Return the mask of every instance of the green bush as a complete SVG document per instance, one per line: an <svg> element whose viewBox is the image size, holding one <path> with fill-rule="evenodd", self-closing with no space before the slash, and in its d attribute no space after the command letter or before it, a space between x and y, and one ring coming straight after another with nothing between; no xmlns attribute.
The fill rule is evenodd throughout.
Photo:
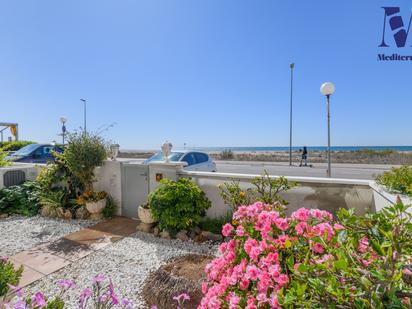
<svg viewBox="0 0 412 309"><path fill-rule="evenodd" d="M7 155L6 151L5 153L0 147L0 167L3 167L11 165L11 162L10 162L6 160L5 159Z"/></svg>
<svg viewBox="0 0 412 309"><path fill-rule="evenodd" d="M66 145L64 153L59 156L65 166L81 183L83 187L83 190L89 191L93 191L92 184L94 180L94 172L95 168L102 165L104 160L107 158L107 146L104 141L99 135L91 133L76 133L68 135L68 144Z"/></svg>
<svg viewBox="0 0 412 309"><path fill-rule="evenodd" d="M412 167L407 166L403 166L399 168L392 168L391 171L384 172L383 174L376 177L375 179L377 183L386 187L389 192L395 193L406 194L412 197Z"/></svg>
<svg viewBox="0 0 412 309"><path fill-rule="evenodd" d="M274 204L278 202L284 205L288 205L288 202L280 196L280 193L287 191L297 186L297 182L291 182L282 176L274 178L271 178L266 171L262 176L255 177L251 182L254 187L243 190L240 186L240 181L233 178L230 182L226 182L218 186L220 195L225 203L232 208L232 211L236 211L239 206L252 204L258 201L268 204Z"/></svg>
<svg viewBox="0 0 412 309"><path fill-rule="evenodd" d="M106 205L104 209L102 210L102 214L104 218L112 218L115 214L118 207L117 204L113 198L109 195L106 199Z"/></svg>
<svg viewBox="0 0 412 309"><path fill-rule="evenodd" d="M32 144L36 142L28 141L12 141L10 142L0 142L0 148L4 150L5 151L16 151L30 144Z"/></svg>
<svg viewBox="0 0 412 309"><path fill-rule="evenodd" d="M222 216L215 218L204 217L200 222L198 227L202 230L209 231L216 234L221 234L222 228L226 223L231 223L232 221L232 217L230 213L229 213L224 216Z"/></svg>
<svg viewBox="0 0 412 309"><path fill-rule="evenodd" d="M23 270L23 266L20 266L17 270L15 269L13 264L6 258L2 257L0 257L0 299L8 293L9 289L9 284L15 286L17 286L19 282L22 275Z"/></svg>
<svg viewBox="0 0 412 309"><path fill-rule="evenodd" d="M189 179L181 178L177 181L174 181L166 179L161 180L161 183L159 187L149 195L149 204L153 216L159 223L160 227L169 231L174 232L185 229L187 230L198 225L205 212L211 205L210 201L206 198L205 194L200 188Z"/></svg>
<svg viewBox="0 0 412 309"><path fill-rule="evenodd" d="M17 214L27 216L33 216L38 213L40 208L39 201L40 188L38 183L29 181L20 185L4 188L0 190L0 213Z"/></svg>

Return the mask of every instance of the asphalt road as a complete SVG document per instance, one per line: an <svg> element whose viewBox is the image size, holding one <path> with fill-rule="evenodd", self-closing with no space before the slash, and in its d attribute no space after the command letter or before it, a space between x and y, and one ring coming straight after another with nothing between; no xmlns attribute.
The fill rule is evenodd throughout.
<svg viewBox="0 0 412 309"><path fill-rule="evenodd" d="M261 174L266 170L271 175L294 176L319 177L327 177L327 164L323 163L316 163L311 167L300 167L296 164L291 166L285 162L256 162L234 161L216 161L218 172L236 173L255 174ZM393 166L387 165L361 164L338 164L332 164L332 178L359 179L365 179L369 180L391 168Z"/></svg>
<svg viewBox="0 0 412 309"><path fill-rule="evenodd" d="M311 167L300 167L296 164L291 166L286 162L262 162L240 161L216 161L217 168L217 172L250 174L262 174L266 170L271 175L319 177L326 177L327 165L326 163L316 163ZM374 176L382 173L392 167L391 165L361 164L346 164L339 163L335 164L332 164L332 178L359 179L365 179L369 180L374 178ZM122 161L135 161L140 162L144 159L127 159L121 158Z"/></svg>

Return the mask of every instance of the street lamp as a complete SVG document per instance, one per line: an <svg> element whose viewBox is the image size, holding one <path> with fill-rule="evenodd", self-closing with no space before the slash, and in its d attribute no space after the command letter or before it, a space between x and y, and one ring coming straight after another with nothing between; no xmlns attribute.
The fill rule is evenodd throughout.
<svg viewBox="0 0 412 309"><path fill-rule="evenodd" d="M292 108L293 90L293 72L295 64L291 62L290 66L291 72L290 91L290 138L289 157L289 165L292 166Z"/></svg>
<svg viewBox="0 0 412 309"><path fill-rule="evenodd" d="M80 99L80 101L82 101L84 105L84 134L88 133L87 132L86 123L86 100L84 99Z"/></svg>
<svg viewBox="0 0 412 309"><path fill-rule="evenodd" d="M331 165L330 144L330 97L335 91L335 86L334 84L330 82L325 82L327 83L322 84L320 90L321 94L327 97L327 112L328 132L328 146L327 150L328 156L328 165L327 176L331 178Z"/></svg>
<svg viewBox="0 0 412 309"><path fill-rule="evenodd" d="M65 123L67 122L67 118L63 117L60 117L60 121L62 124L62 143L64 147L65 141L66 128Z"/></svg>

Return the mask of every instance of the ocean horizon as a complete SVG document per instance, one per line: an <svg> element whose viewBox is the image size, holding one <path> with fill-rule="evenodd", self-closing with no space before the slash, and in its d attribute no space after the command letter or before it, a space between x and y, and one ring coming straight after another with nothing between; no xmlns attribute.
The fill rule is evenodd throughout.
<svg viewBox="0 0 412 309"><path fill-rule="evenodd" d="M259 152L282 151L289 151L289 146L269 146L251 147L247 146L239 147L229 147L231 146L223 147L191 147L187 146L185 149L197 150L201 151L210 152L219 152L225 150L230 150L234 152ZM369 150L382 151L386 150L401 151L405 151L412 152L412 146L331 146L331 151L346 151L350 152L364 150ZM326 151L328 147L324 146L307 146L308 151ZM145 151L149 151L148 149L144 150L132 149L121 149L121 151L128 151L132 152ZM302 146L294 146L291 151L298 151L304 147ZM184 147L177 147L177 146L172 149L177 150L182 150ZM150 151L155 151L157 150L150 149Z"/></svg>

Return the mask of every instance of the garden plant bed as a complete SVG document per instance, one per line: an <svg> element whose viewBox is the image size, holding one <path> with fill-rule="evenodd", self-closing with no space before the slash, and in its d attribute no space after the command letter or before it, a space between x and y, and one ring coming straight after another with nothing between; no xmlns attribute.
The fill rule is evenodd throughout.
<svg viewBox="0 0 412 309"><path fill-rule="evenodd" d="M63 279L73 279L77 285L76 289L68 291L64 296L67 308L78 308L78 296L84 288L90 286L92 277L99 274L103 274L112 279L114 286L120 297L125 297L131 299L134 303L136 308L147 308L142 297L142 289L145 281L150 272L156 271L157 269L171 259L184 255L190 254L213 255L217 252L217 247L206 243L202 244L198 244L176 240L169 240L158 238L146 233L137 232L102 249L89 255L75 263L69 265L59 271L49 275L34 283L26 288L28 294L32 294L39 290L43 291L47 295L58 293L59 289L56 285L57 281Z"/></svg>
<svg viewBox="0 0 412 309"><path fill-rule="evenodd" d="M1 237L0 248L0 256L10 256L16 254L21 251L26 250L46 242L56 240L64 236L95 224L98 222L90 220L68 220L49 218L38 216L30 217L14 216L10 216L6 218L0 219L0 233Z"/></svg>

